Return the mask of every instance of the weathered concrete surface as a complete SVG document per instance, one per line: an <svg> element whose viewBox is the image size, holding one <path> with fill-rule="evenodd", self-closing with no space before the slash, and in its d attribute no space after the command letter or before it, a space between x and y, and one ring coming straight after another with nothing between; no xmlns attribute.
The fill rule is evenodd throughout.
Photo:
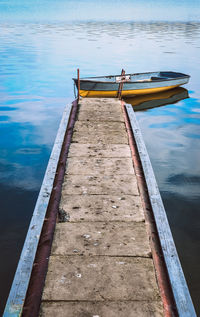
<svg viewBox="0 0 200 317"><path fill-rule="evenodd" d="M114 175L134 174L133 166L131 158L126 158L126 161L122 158L83 158L85 157L81 158L74 157L68 159L68 168L67 173L70 174L84 175L99 174Z"/></svg>
<svg viewBox="0 0 200 317"><path fill-rule="evenodd" d="M110 158L108 157L117 158L122 158L131 157L130 147L128 145L124 144L94 144L88 143L90 144L84 143L86 144L76 143L71 143L68 157L80 157L80 153L82 158L83 157L99 157Z"/></svg>
<svg viewBox="0 0 200 317"><path fill-rule="evenodd" d="M62 196L60 207L69 214L69 222L82 222L87 221L91 222L100 221L120 221L127 222L131 221L138 222L144 221L144 215L143 210L141 204L141 200L139 196L125 195L116 196L112 195L66 195L66 194Z"/></svg>
<svg viewBox="0 0 200 317"><path fill-rule="evenodd" d="M118 131L112 131L112 134L109 132L105 134L105 132L101 131L96 132L92 132L88 131L88 132L83 134L83 132L81 131L75 131L73 135L72 141L86 144L85 143L97 144L98 143L107 143L107 144L111 143L116 144L114 143L124 144L128 144L128 140L127 137L124 132ZM94 136L91 138L90 132Z"/></svg>
<svg viewBox="0 0 200 317"><path fill-rule="evenodd" d="M55 233L54 242L52 250L52 255L72 255L76 254L83 255L102 255L123 256L127 256L150 257L151 255L149 244L146 238L146 228L144 222L138 223L130 222L132 223L120 222L87 222L83 223L69 223L66 230L66 224L64 223L59 224Z"/></svg>
<svg viewBox="0 0 200 317"><path fill-rule="evenodd" d="M139 195L137 183L136 178L133 177L133 175L93 175L76 175L78 174L73 175L69 174L65 180L63 184L63 193L66 195L81 194L96 195L100 194L105 195Z"/></svg>
<svg viewBox="0 0 200 317"><path fill-rule="evenodd" d="M122 122L109 122L101 121L103 122L95 121L83 121L85 122L80 121L76 121L74 128L74 132L78 131L83 132L90 132L95 133L101 131L103 131L105 134L105 130L108 133L114 131L120 132L125 134L126 138L127 138L126 130L125 128L125 124Z"/></svg>
<svg viewBox="0 0 200 317"><path fill-rule="evenodd" d="M124 122L119 122L119 118L121 118L121 112L116 112L114 116L117 122L107 121L108 122L102 121L98 121L101 119L96 118L98 113L98 116L102 115L105 121L105 112L95 112L95 116L91 116L90 121L78 121L75 123L73 137L71 142L86 143L91 143L96 144L100 143L109 144L128 144L128 137L125 128ZM79 117L82 116L89 115L84 113L88 111L82 111L79 113ZM92 133L92 138L91 136Z"/></svg>
<svg viewBox="0 0 200 317"><path fill-rule="evenodd" d="M159 317L163 316L162 310L163 311L161 303L158 301L151 302L143 301L145 302L137 301L105 301L101 302L96 301L90 302L85 302L47 302L43 302L41 309L41 316L55 317L56 316L79 317L133 317Z"/></svg>
<svg viewBox="0 0 200 317"><path fill-rule="evenodd" d="M78 116L78 120L81 121L101 121L105 121L105 117L106 119L106 120L111 122L115 121L120 122L124 122L124 120L121 112L117 111L106 111L96 110L95 113L95 117L94 114L94 110L87 110L79 112Z"/></svg>
<svg viewBox="0 0 200 317"><path fill-rule="evenodd" d="M42 301L40 315L45 317L53 316L98 317L159 316L163 315L153 262L151 255L142 206L132 160L120 102L115 99L82 99L75 126L66 167L65 179L63 183L60 210L67 213L68 222L62 223L57 222Z"/></svg>
<svg viewBox="0 0 200 317"><path fill-rule="evenodd" d="M101 98L88 98L86 99L82 99L81 102L81 112L86 111L93 111L93 117L95 112L96 114L96 111L107 112L107 111L112 112L119 112L121 116L121 110L119 106L119 100L112 98L113 99ZM106 121L105 118L107 117L104 117L104 121Z"/></svg>
<svg viewBox="0 0 200 317"><path fill-rule="evenodd" d="M107 300L127 300L156 301L159 299L159 295L155 277L155 274L152 260L148 258L134 257L118 257L96 256L58 256L51 256L49 264L49 269L46 281L46 286L43 295L43 300L49 300L86 301L94 300L98 301Z"/></svg>

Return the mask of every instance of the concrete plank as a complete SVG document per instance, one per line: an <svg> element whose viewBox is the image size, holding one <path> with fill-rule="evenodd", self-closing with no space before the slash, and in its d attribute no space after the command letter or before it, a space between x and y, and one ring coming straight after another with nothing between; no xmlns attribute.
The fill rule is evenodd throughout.
<svg viewBox="0 0 200 317"><path fill-rule="evenodd" d="M125 257L89 256L50 256L49 267L43 294L43 300L65 300L69 301L80 300L78 301L87 300L93 301L112 300L145 300L154 301L159 300L159 296L152 259L146 258Z"/></svg>
<svg viewBox="0 0 200 317"><path fill-rule="evenodd" d="M103 111L99 110L95 111L95 116L93 110L86 110L82 111L79 111L77 118L80 121L107 121L111 122L113 121L124 122L124 120L121 112L119 111Z"/></svg>
<svg viewBox="0 0 200 317"><path fill-rule="evenodd" d="M74 131L72 138L72 142L81 143L87 143L96 144L100 143L111 144L128 144L128 139L127 134L123 131L112 131L112 133L105 133L105 131L97 131L94 133L90 133L90 131L87 132L89 133L84 133L81 131Z"/></svg>
<svg viewBox="0 0 200 317"><path fill-rule="evenodd" d="M97 111L105 112L106 111L117 112L115 111L121 112L121 106L120 101L116 98L117 99L111 98L113 99L99 98L89 98L85 99L81 99L79 102L80 106L80 111L84 111L86 110L93 111L94 114Z"/></svg>
<svg viewBox="0 0 200 317"><path fill-rule="evenodd" d="M159 317L163 316L163 310L162 305L159 301L155 302L135 301L121 301L115 302L111 301L97 302L92 302L86 301L88 302L43 302L41 308L40 313L40 317L53 317L57 316L62 317L120 317Z"/></svg>
<svg viewBox="0 0 200 317"><path fill-rule="evenodd" d="M73 175L66 175L63 184L62 190L64 194L81 194L86 195L84 194L92 195L96 194L107 195L139 195L138 189L137 182L136 178L131 175Z"/></svg>
<svg viewBox="0 0 200 317"><path fill-rule="evenodd" d="M95 121L76 121L73 132L79 130L77 131L85 132L96 133L96 131L103 131L107 133L114 131L119 131L119 132L123 131L126 132L125 125L123 122L113 122Z"/></svg>
<svg viewBox="0 0 200 317"><path fill-rule="evenodd" d="M144 221L144 214L143 209L141 205L141 200L140 196L123 195L119 196L97 195L66 195L63 191L60 206L70 217L69 221L73 222L86 221L92 221L90 222L99 221L119 221L128 222L132 221L137 222Z"/></svg>
<svg viewBox="0 0 200 317"><path fill-rule="evenodd" d="M114 222L116 223L105 222L85 223L87 222L79 223L73 223L67 222L65 223L58 223L56 227L51 255L72 255L76 254L83 255L99 255L122 256L131 256L150 257L151 255L147 234L145 222L137 223L123 223Z"/></svg>
<svg viewBox="0 0 200 317"><path fill-rule="evenodd" d="M104 174L109 175L107 174L116 175L133 174L135 175L133 167L133 163L131 158L92 158L74 157L68 159L66 174L89 175Z"/></svg>
<svg viewBox="0 0 200 317"><path fill-rule="evenodd" d="M74 156L83 157L94 157L92 156L99 157L131 157L130 147L126 144L105 144L99 143L98 145L89 143L90 144L72 143L71 143L69 151L68 157L76 157Z"/></svg>

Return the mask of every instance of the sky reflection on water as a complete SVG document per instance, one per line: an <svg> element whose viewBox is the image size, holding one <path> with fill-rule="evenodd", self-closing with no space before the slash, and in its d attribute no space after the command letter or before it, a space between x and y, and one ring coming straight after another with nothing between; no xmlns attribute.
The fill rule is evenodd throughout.
<svg viewBox="0 0 200 317"><path fill-rule="evenodd" d="M200 17L200 9L198 0L167 0L163 1L155 0L142 0L138 1L126 0L122 1L118 0L112 0L108 1L96 0L94 6L94 1L90 0L67 0L69 1L61 0L57 1L49 0L29 0L28 2L23 0L16 1L10 0L0 2L0 10L2 17L2 21L12 21L12 20L24 22L49 22L82 21L145 21L153 21L157 20L166 21L195 21L193 20L199 21ZM48 9L48 15L46 14Z"/></svg>
<svg viewBox="0 0 200 317"><path fill-rule="evenodd" d="M76 75L76 68L79 67L82 76L112 74L120 73L122 67L128 72L139 72L163 70L181 71L191 75L191 80L187 87L190 97L172 104L136 113L139 121L155 172L187 279L196 305L199 311L198 298L200 287L200 277L197 265L200 259L199 254L200 225L199 202L200 169L199 165L200 133L200 104L199 80L200 24L196 22L185 23L181 22L159 23L89 21L73 23L60 21L56 23L49 20L42 23L34 23L34 16L28 24L30 13L25 24L23 14L16 15L15 23L10 23L16 12L16 8L8 7L9 1L1 1L0 8L2 14L0 40L0 129L0 195L2 203L0 218L0 252L4 260L0 269L2 308L6 299L35 202L65 104L73 99L73 86L71 78Z"/></svg>

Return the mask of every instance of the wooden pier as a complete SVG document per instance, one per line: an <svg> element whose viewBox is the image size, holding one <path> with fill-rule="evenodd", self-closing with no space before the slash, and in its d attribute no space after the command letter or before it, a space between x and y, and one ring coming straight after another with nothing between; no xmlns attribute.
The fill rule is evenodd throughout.
<svg viewBox="0 0 200 317"><path fill-rule="evenodd" d="M63 223L57 223L45 286L42 299L41 316L123 316L147 316L151 313L155 316L162 316L162 307L153 264L143 212L134 169L120 101L116 100L85 99L80 102L80 108L75 126L67 164L66 173L62 189L62 197L60 208L67 216L69 220Z"/></svg>
<svg viewBox="0 0 200 317"><path fill-rule="evenodd" d="M72 135L72 139L68 141L67 159L62 156L58 157L58 149L54 150L44 180L19 264L5 311L4 316L36 316L33 310L36 300L40 317L62 316L73 317L88 317L181 316L196 316L176 251L150 162L138 128L131 107L124 108L122 102L117 99L91 99L80 99L74 127L69 127L69 116L72 106L66 112L54 146L62 148L66 128ZM51 245L49 233L53 229L45 229L45 224L51 217L46 209L51 202L52 191L59 187L51 174L59 174L57 167L58 161L65 173L62 183L61 200L54 197L53 201L58 201L58 214L50 256L45 250L46 244ZM49 263L42 296L36 285L43 284L44 274L41 274L42 268ZM39 234L33 230L41 230L42 225L36 219L39 213L42 224L42 216L44 224L38 250ZM141 172L136 159L138 152L143 166L143 172ZM153 211L153 218L146 214L151 207ZM135 146L131 137L132 131L135 137ZM146 187L140 184L146 180Z"/></svg>

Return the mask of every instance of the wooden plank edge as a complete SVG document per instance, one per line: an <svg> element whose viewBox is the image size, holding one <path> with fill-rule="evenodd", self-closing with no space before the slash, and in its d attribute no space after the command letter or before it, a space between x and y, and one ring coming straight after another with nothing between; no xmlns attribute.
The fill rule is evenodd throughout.
<svg viewBox="0 0 200 317"><path fill-rule="evenodd" d="M63 142L62 148L59 159L56 172L50 199L46 213L45 218L36 253L29 283L24 303L22 314L23 317L39 316L40 307L42 298L42 295L45 283L46 276L48 269L49 259L51 252L51 250L56 223L59 218L59 207L61 198L62 186L65 174L67 163L68 154L72 139L73 130L77 113L78 107L78 99L73 101L73 106L71 112L70 117Z"/></svg>
<svg viewBox="0 0 200 317"><path fill-rule="evenodd" d="M141 132L140 128L138 123L133 109L131 105L126 104L125 106L127 111L133 133L137 146L143 169L148 190L148 192L153 211L157 229L168 273L177 309L179 316L187 317L196 316L196 313L192 301L188 288L181 265L176 249L164 207L153 170L143 138Z"/></svg>
<svg viewBox="0 0 200 317"><path fill-rule="evenodd" d="M37 248L46 212L50 198L55 176L56 171L65 134L68 124L72 108L72 104L68 104L65 108L62 117L57 134L47 167L41 187L27 234L21 254L11 288L7 301L4 312L3 317L17 317L21 315L26 295Z"/></svg>
<svg viewBox="0 0 200 317"><path fill-rule="evenodd" d="M156 274L157 281L158 285L163 306L163 313L165 317L177 317L178 314L172 290L166 266L163 255L162 249L159 238L151 204L149 196L141 162L134 137L132 131L127 112L125 108L125 104L123 100L121 101L122 111L124 115L126 128L127 130L133 163L138 185L138 187L144 212L146 226L149 237L149 241Z"/></svg>

